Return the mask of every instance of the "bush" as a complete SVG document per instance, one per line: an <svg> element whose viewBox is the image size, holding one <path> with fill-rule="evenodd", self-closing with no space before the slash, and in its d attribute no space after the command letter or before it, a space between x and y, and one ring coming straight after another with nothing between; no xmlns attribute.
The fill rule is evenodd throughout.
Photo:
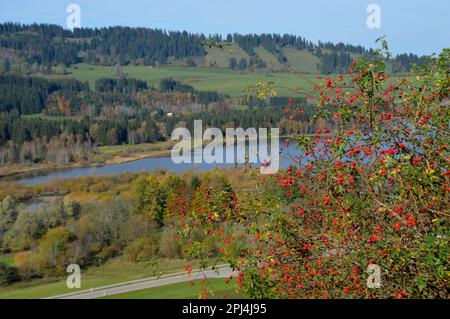
<svg viewBox="0 0 450 319"><path fill-rule="evenodd" d="M124 255L128 261L133 262L143 262L151 260L156 256L157 252L157 247L153 242L146 238L141 238L134 241L124 249Z"/></svg>
<svg viewBox="0 0 450 319"><path fill-rule="evenodd" d="M20 275L23 279L28 280L32 278L40 275L39 269L39 265L37 256L32 254L31 252L21 252L16 254L15 259L15 265L17 268Z"/></svg>
<svg viewBox="0 0 450 319"><path fill-rule="evenodd" d="M326 79L314 87L314 94L309 100L316 105L317 111L313 121L334 120L337 128L332 131L323 126L312 136L300 135L293 138L297 146L296 162L288 170L281 170L273 176L262 176L260 189L252 194L243 194L228 207L215 192L209 191L190 202L180 202L179 212L181 229L179 235L183 250L188 260L201 259L206 267L211 253L210 238L222 238L222 245L219 249L219 261L228 263L240 270L237 283L248 297L259 298L449 298L448 274L450 249L449 206L450 199L449 136L450 109L442 102L450 96L450 49L445 49L439 57L430 59L427 64L415 70L411 77L389 82L385 69L385 59L379 50L377 58L367 60L362 58L349 69L351 78ZM237 255L230 247L233 242L244 240L239 234L227 235L225 230L236 224L243 224L250 238L245 251ZM303 106L292 98L286 112L290 121L298 122ZM381 286L366 284L374 278L370 269L379 269ZM206 239L197 236L199 230L203 232Z"/></svg>
<svg viewBox="0 0 450 319"><path fill-rule="evenodd" d="M176 238L177 238L177 232L173 229L166 228L162 233L159 243L159 255L166 258L179 258L181 255L181 248L179 243Z"/></svg>
<svg viewBox="0 0 450 319"><path fill-rule="evenodd" d="M100 264L105 262L109 259L119 255L121 252L121 243L117 240L113 245L104 247L95 257L96 261Z"/></svg>
<svg viewBox="0 0 450 319"><path fill-rule="evenodd" d="M39 262L41 267L49 273L63 273L68 263L68 259L66 254L71 238L71 234L63 227L57 227L49 230L39 243L38 254Z"/></svg>
<svg viewBox="0 0 450 319"><path fill-rule="evenodd" d="M10 285L14 283L15 282L20 280L20 277L16 268L1 264L0 265L0 287L2 287Z"/></svg>

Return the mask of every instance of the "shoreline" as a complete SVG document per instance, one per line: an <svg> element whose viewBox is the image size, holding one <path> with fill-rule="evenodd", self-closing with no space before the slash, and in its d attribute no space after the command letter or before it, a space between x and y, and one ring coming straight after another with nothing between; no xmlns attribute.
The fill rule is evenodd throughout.
<svg viewBox="0 0 450 319"><path fill-rule="evenodd" d="M99 167L127 163L147 158L164 158L170 155L170 150L164 150L166 151L140 152L127 156L117 155L100 163L80 163L80 162L63 165L49 164L39 164L35 166L23 166L17 165L2 167L0 169L0 182L5 181L10 178L18 177L41 173L48 171L53 171L77 168L94 167Z"/></svg>
<svg viewBox="0 0 450 319"><path fill-rule="evenodd" d="M0 182L4 181L8 181L17 177L30 175L42 172L49 171L62 170L75 168L79 168L100 166L104 166L105 163L71 163L73 164L61 165L57 165L41 164L34 166L29 166L25 167L14 165L16 166L12 166L4 167L0 168Z"/></svg>
<svg viewBox="0 0 450 319"><path fill-rule="evenodd" d="M38 164L34 166L26 165L13 165L0 167L0 182L3 182L20 178L35 174L44 173L47 171L51 171L89 167L98 167L128 163L148 158L163 158L170 157L173 146L180 142L174 141L165 141L152 144L122 145L114 146L107 146L104 148L117 148L117 150L110 153L106 151L99 151L99 155L105 157L104 161L91 163L87 162L78 162L60 165L56 164ZM123 153L139 147L143 148L148 147L157 149L151 150L131 152L128 155ZM212 141L204 141L203 146L210 144ZM222 145L225 146L227 141L224 137Z"/></svg>

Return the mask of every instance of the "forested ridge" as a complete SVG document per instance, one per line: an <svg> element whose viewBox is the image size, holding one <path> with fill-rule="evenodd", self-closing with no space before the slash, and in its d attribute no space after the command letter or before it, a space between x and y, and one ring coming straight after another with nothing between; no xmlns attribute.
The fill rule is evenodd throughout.
<svg viewBox="0 0 450 319"><path fill-rule="evenodd" d="M0 47L3 51L3 69L9 64L18 62L48 66L61 64L67 66L79 63L87 63L99 65L162 65L169 64L174 60L184 60L188 66L197 66L193 58L206 56L205 41L210 40L236 44L249 55L249 59L240 60L240 69L245 69L251 65L260 68L267 68L266 64L255 51L257 47L262 47L275 56L280 63L287 63L288 59L281 49L286 48L293 48L299 50L306 50L318 58L320 62L317 66L321 73L345 73L356 55L372 56L374 51L361 46L341 43L322 42L314 43L300 36L288 34L251 34L245 35L234 33L226 36L214 35L195 34L184 31L168 31L157 29L121 27L95 28L83 28L70 31L56 25L42 24L23 25L16 23L2 23L0 27ZM423 57L412 54L402 54L391 60L393 73L409 71L413 63L424 63Z"/></svg>

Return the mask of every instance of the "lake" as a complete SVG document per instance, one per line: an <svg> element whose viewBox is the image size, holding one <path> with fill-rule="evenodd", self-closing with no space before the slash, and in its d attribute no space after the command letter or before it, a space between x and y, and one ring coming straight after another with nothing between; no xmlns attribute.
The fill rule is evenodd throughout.
<svg viewBox="0 0 450 319"><path fill-rule="evenodd" d="M189 170L200 171L207 171L216 168L223 169L235 166L244 166L244 164L226 163L215 163L211 164L203 163L199 164L187 163L175 164L170 156L162 158L146 158L130 162L109 165L80 167L74 168L58 169L33 173L33 174L17 176L12 181L27 185L45 184L51 181L87 176L105 176L120 175L127 172L142 172L153 171L162 169L178 173L184 172ZM292 155L296 152L294 144L286 145L280 144L280 168L288 167L293 162L289 159L288 154ZM234 147L235 151L236 157L238 153L236 145ZM227 147L223 146L223 151L225 154ZM259 167L261 162L253 165Z"/></svg>

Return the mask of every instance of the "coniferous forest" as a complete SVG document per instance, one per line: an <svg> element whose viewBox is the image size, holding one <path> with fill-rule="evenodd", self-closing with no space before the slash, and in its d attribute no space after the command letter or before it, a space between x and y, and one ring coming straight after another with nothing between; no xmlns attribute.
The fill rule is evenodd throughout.
<svg viewBox="0 0 450 319"><path fill-rule="evenodd" d="M217 35L191 34L185 31L167 31L155 29L120 27L114 27L94 29L84 28L68 31L60 26L43 24L22 25L15 23L2 23L0 27L0 48L11 52L15 58L25 61L30 65L36 64L45 66L61 64L67 66L79 63L86 63L98 65L166 65L170 59L185 59L205 56L207 52L204 45L206 40L231 43L235 43L252 58L251 64L258 60L255 48L260 46L276 56L282 63L286 58L280 49L290 47L299 50L307 50L320 59L319 70L326 74L347 72L354 55L370 56L374 54L372 49L341 43L322 42L314 43L296 35L265 34L257 35L230 34L224 37ZM423 63L423 58L413 54L401 54L393 59L393 72L408 72L414 63Z"/></svg>

